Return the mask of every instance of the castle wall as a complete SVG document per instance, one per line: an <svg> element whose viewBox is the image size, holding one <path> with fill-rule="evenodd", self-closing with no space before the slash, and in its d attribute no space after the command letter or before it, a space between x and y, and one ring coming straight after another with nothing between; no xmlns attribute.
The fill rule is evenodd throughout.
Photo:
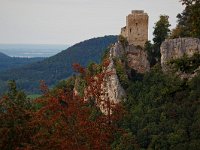
<svg viewBox="0 0 200 150"><path fill-rule="evenodd" d="M121 34L123 37L127 37L127 32L126 27L122 27L124 28L121 28Z"/></svg>
<svg viewBox="0 0 200 150"><path fill-rule="evenodd" d="M148 14L141 10L134 10L131 15L130 13L126 18L126 27L122 28L121 33L124 37L126 37L130 45L132 45L144 47L145 44L148 39Z"/></svg>

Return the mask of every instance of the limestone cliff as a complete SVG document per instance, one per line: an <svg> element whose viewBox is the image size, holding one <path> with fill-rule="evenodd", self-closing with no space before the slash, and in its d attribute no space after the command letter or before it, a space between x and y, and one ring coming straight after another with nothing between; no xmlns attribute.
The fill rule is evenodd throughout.
<svg viewBox="0 0 200 150"><path fill-rule="evenodd" d="M118 78L115 67L113 60L113 58L119 57L123 55L124 55L124 51L122 45L120 43L116 43L110 48L109 55L109 59L110 63L108 67L107 68L107 72L111 72L111 75L107 76L105 80L106 83L104 88L105 92L106 99L107 98L109 98L111 102L117 103L119 102L126 97L125 91L122 87Z"/></svg>
<svg viewBox="0 0 200 150"><path fill-rule="evenodd" d="M127 54L127 60L128 66L132 69L136 70L139 73L144 73L149 71L150 69L150 64L147 58L147 53L142 49L138 47L137 49L134 45L129 45L127 48L126 52Z"/></svg>
<svg viewBox="0 0 200 150"><path fill-rule="evenodd" d="M119 58L122 57L125 53L125 51L121 43L120 42L116 42L110 49L110 53L109 51L110 55L109 53L110 57L109 55L110 59L113 58L117 58L115 57Z"/></svg>
<svg viewBox="0 0 200 150"><path fill-rule="evenodd" d="M135 70L136 72L140 73L144 73L149 71L150 69L150 64L147 58L147 53L140 47L136 47L133 45L129 45L124 48L120 42L118 42L113 45L110 50L110 58L117 58L126 57L128 67Z"/></svg>
<svg viewBox="0 0 200 150"><path fill-rule="evenodd" d="M175 39L166 39L162 44L160 50L161 48L161 63L162 69L165 73L166 72L172 69L172 66L169 65L169 62L172 60L180 58L186 55L189 57L193 56L196 53L200 53L200 39L196 38L179 38ZM182 73L182 76L187 76L186 74Z"/></svg>
<svg viewBox="0 0 200 150"><path fill-rule="evenodd" d="M106 80L106 84L105 91L106 95L110 98L110 100L114 102L118 102L125 98L126 96L125 91L121 85L118 77L116 71L116 67L113 60L117 58L121 60L124 56L125 57L127 65L129 69L133 69L138 73L144 73L150 70L150 65L148 60L147 59L147 55L145 51L139 47L137 48L133 45L129 45L125 47L124 48L120 42L117 42L111 47L109 53L109 57L110 63L107 69L108 72L112 72L112 75L108 76Z"/></svg>
<svg viewBox="0 0 200 150"><path fill-rule="evenodd" d="M110 63L107 69L108 72L112 72L112 74L107 77L106 78L105 82L106 82L105 92L107 96L112 102L117 103L124 99L126 95L125 92L120 83L118 77L116 73L116 68L115 70L114 64L112 59L110 59Z"/></svg>
<svg viewBox="0 0 200 150"><path fill-rule="evenodd" d="M126 93L120 82L121 82L120 77L117 72L116 60L118 60L123 66L125 76L127 76L127 81L128 79L128 70L134 69L137 73L144 73L150 70L150 65L147 59L147 55L145 51L142 48L131 45L124 46L120 43L122 42L117 42L110 47L108 55L109 63L109 65L105 68L102 69L110 75L106 75L104 79L103 78L104 83L100 85L102 90L101 97L99 97L103 100L104 99L108 99L113 103L118 103L121 101L126 99ZM91 95L88 95L89 91L90 91L90 87L85 87L85 88L81 86L81 80L78 78L75 80L74 95L82 95L79 90L78 87L82 87L84 91L83 94L86 101ZM98 85L98 77L94 77L95 81L94 84ZM100 110L101 108L102 112L106 113L106 110L100 105Z"/></svg>

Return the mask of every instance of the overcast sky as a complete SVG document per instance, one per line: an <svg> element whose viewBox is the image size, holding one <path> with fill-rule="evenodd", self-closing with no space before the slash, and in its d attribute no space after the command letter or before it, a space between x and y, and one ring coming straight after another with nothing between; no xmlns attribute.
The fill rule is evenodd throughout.
<svg viewBox="0 0 200 150"><path fill-rule="evenodd" d="M179 0L0 0L0 43L13 43L46 44L73 44L90 38L108 35L116 35L120 33L120 28L125 26L125 16L135 9L142 9L149 14L149 37L151 40L154 23L158 20L160 14L165 14L170 16L170 22L174 28L176 21L176 15L184 10Z"/></svg>

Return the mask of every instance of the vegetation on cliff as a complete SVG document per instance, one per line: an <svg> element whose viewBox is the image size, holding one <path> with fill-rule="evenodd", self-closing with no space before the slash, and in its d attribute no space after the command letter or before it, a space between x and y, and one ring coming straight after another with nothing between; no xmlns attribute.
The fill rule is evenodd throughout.
<svg viewBox="0 0 200 150"><path fill-rule="evenodd" d="M194 78L190 81L183 81L176 77L169 75L163 74L160 67L156 66L149 72L145 74L142 80L134 81L130 82L126 92L128 94L127 99L123 104L127 113L119 123L120 127L127 131L126 137L123 135L117 138L117 139L114 143L114 147L117 149L121 149L117 147L127 147L127 149L138 149L138 147L141 149L198 149L200 145L199 146L200 137L198 136L199 130L199 118L200 102L199 104L200 97L200 93L198 85L200 81L200 74Z"/></svg>
<svg viewBox="0 0 200 150"><path fill-rule="evenodd" d="M200 55L199 53L195 53L192 57L188 57L186 54L182 57L177 59L171 60L169 63L173 65L174 69L177 71L179 71L187 73L193 73L200 65Z"/></svg>

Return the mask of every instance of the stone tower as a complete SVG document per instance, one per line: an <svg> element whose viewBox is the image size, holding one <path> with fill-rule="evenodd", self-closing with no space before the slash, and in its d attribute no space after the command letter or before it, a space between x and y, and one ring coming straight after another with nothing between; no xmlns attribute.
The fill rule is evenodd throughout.
<svg viewBox="0 0 200 150"><path fill-rule="evenodd" d="M142 10L133 10L131 14L129 14L126 18L126 26L121 29L121 35L127 38L129 45L132 45L144 47L145 44L148 39L148 18L149 18L147 13L146 13Z"/></svg>

